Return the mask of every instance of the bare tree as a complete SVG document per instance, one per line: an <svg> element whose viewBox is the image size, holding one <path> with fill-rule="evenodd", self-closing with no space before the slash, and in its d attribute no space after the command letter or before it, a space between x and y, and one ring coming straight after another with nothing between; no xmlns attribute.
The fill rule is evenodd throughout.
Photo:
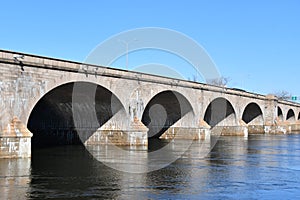
<svg viewBox="0 0 300 200"><path fill-rule="evenodd" d="M187 79L188 81L199 82L199 81L196 75L191 76L193 77L188 77Z"/></svg>
<svg viewBox="0 0 300 200"><path fill-rule="evenodd" d="M292 96L290 93L284 90L276 92L274 94L278 99L283 100L290 100Z"/></svg>
<svg viewBox="0 0 300 200"><path fill-rule="evenodd" d="M221 76L223 77L211 79L206 82L209 84L219 86L224 87L226 86L230 79L227 77L225 77Z"/></svg>
<svg viewBox="0 0 300 200"><path fill-rule="evenodd" d="M193 75L193 80L194 82L198 82L197 76L195 75Z"/></svg>

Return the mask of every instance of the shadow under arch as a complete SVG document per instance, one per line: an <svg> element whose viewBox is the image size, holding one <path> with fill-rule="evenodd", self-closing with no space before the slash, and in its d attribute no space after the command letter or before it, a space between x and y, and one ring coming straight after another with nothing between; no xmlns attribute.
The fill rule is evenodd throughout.
<svg viewBox="0 0 300 200"><path fill-rule="evenodd" d="M277 116L280 121L284 121L283 113L281 108L278 106L277 109Z"/></svg>
<svg viewBox="0 0 300 200"><path fill-rule="evenodd" d="M235 125L236 121L236 114L232 105L227 99L222 97L219 97L210 102L210 103L206 109L204 116L204 121L212 127L212 128L218 125L218 124L226 119L231 123L229 125L227 121L227 123L226 126Z"/></svg>
<svg viewBox="0 0 300 200"><path fill-rule="evenodd" d="M295 112L291 109L289 109L287 115L286 120L289 121L295 121L296 117L295 119Z"/></svg>
<svg viewBox="0 0 300 200"><path fill-rule="evenodd" d="M30 114L27 125L28 129L33 133L32 142L33 148L40 147L73 144L78 144L85 143L79 137L76 129L80 128L85 130L86 138L87 139L100 127L105 123L120 110L124 108L119 99L110 91L104 87L91 82L78 81L80 82L72 82L63 84L56 87L45 94L35 105ZM80 127L74 125L72 97L75 83L87 88L91 87L96 88L94 99L91 98L91 102L95 102L92 104L85 102L81 102L76 106L80 107L82 114L93 111L96 113L97 118L96 122L87 118L83 119L79 122ZM111 105L112 99L114 100L113 109ZM84 94L76 94L79 95L86 95Z"/></svg>
<svg viewBox="0 0 300 200"><path fill-rule="evenodd" d="M148 103L146 107L142 116L142 123L148 127L148 138L158 138L167 130L179 120L187 114L191 112L194 115L193 109L189 101L183 95L178 92L170 90L166 90L159 93L154 96Z"/></svg>
<svg viewBox="0 0 300 200"><path fill-rule="evenodd" d="M298 118L296 119L300 120L300 113L299 111Z"/></svg>
<svg viewBox="0 0 300 200"><path fill-rule="evenodd" d="M251 102L253 103L249 103L245 108L243 112L242 119L246 124L255 125L262 125L264 124L263 113L260 107L257 103L255 103Z"/></svg>

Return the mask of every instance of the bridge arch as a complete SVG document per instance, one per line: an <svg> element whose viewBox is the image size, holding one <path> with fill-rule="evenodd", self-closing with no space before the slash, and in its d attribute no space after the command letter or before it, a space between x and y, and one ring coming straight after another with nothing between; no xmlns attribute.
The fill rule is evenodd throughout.
<svg viewBox="0 0 300 200"><path fill-rule="evenodd" d="M29 114L27 125L28 128L33 134L32 142L33 146L43 146L63 144L81 143L82 139L86 140L100 127L110 119L118 112L125 109L123 105L116 95L106 88L94 83L80 81L78 82L71 82L60 85L52 89L42 96L34 106ZM95 89L95 96L89 97L85 92L87 88ZM76 128L84 129L86 131L84 135L79 138L77 134ZM75 119L73 114L74 108L73 106L79 106L75 109L81 113L79 117ZM83 89L78 92L73 94L75 84ZM74 105L73 98L75 94L79 99L82 98L82 101L77 101ZM91 115L91 113L95 113L97 115ZM75 125L74 120L77 120Z"/></svg>
<svg viewBox="0 0 300 200"><path fill-rule="evenodd" d="M149 102L147 102L146 106L142 115L142 119L141 120L144 125L148 127L149 131L148 132L148 137L159 138L165 131L184 117L188 116L194 116L194 112L191 104L187 98L179 92L171 90L164 90L153 96Z"/></svg>
<svg viewBox="0 0 300 200"><path fill-rule="evenodd" d="M208 107L206 108L204 116L204 120L207 123L212 127L219 125L221 123L226 126L235 125L236 125L236 113L232 105L227 99L222 97L218 97L209 103Z"/></svg>
<svg viewBox="0 0 300 200"><path fill-rule="evenodd" d="M287 115L286 120L289 121L295 121L296 120L295 111L294 113L293 109L289 109L287 113Z"/></svg>
<svg viewBox="0 0 300 200"><path fill-rule="evenodd" d="M242 119L246 124L257 125L263 125L264 123L263 113L260 107L257 103L251 102L253 103L249 103L245 108L243 112Z"/></svg>
<svg viewBox="0 0 300 200"><path fill-rule="evenodd" d="M87 77L83 74L76 74L70 73L68 74L63 75L60 77L55 79L50 81L50 80L45 81L44 88L40 90L38 95L36 95L29 99L29 101L28 105L26 109L21 117L21 120L26 124L28 124L28 122L30 114L38 102L48 93L59 86L71 83L83 82L90 83L92 84L101 86L108 89L110 91L121 101L125 108L126 109L125 105L127 96L122 93L122 90L119 90L118 87L111 87L111 82L104 79L99 79L98 77L92 76Z"/></svg>
<svg viewBox="0 0 300 200"><path fill-rule="evenodd" d="M279 120L280 121L284 121L284 118L282 110L278 105L277 110L277 116Z"/></svg>
<svg viewBox="0 0 300 200"><path fill-rule="evenodd" d="M296 119L300 120L300 113L299 111L298 118Z"/></svg>

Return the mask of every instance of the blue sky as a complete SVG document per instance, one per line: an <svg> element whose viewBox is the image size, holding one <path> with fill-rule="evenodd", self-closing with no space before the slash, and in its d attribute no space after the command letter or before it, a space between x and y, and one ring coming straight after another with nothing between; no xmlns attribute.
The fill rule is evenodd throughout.
<svg viewBox="0 0 300 200"><path fill-rule="evenodd" d="M48 1L1 1L0 22L0 48L10 50L66 59L78 61L84 61L86 57L99 43L120 32L136 28L147 27L161 27L176 30L192 38L204 47L216 64L222 75L230 78L229 86L243 88L249 91L266 94L285 89L294 95L300 96L300 90L298 82L298 75L300 71L300 1L266 1L220 1L211 0L203 1L199 0L191 1L160 1L156 0L146 1L58 1L54 0ZM135 55L130 55L130 62L133 66ZM125 59L121 58L118 63L125 63Z"/></svg>

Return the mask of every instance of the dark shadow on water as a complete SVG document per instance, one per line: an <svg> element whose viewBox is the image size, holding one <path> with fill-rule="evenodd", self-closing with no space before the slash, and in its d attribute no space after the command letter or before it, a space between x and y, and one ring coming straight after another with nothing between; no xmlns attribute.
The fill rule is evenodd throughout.
<svg viewBox="0 0 300 200"><path fill-rule="evenodd" d="M162 148L168 144L169 144L170 141L169 140L154 138L148 138L148 152L151 152L156 151Z"/></svg>
<svg viewBox="0 0 300 200"><path fill-rule="evenodd" d="M31 175L30 188L29 197L33 199L43 199L47 198L64 199L91 198L118 198L118 191L122 188L117 184L120 177L120 172L107 167L93 158L85 148L83 145L68 145L66 146L54 147L51 148L37 149L32 152ZM101 191L102 190L106 192L97 192L97 190Z"/></svg>

